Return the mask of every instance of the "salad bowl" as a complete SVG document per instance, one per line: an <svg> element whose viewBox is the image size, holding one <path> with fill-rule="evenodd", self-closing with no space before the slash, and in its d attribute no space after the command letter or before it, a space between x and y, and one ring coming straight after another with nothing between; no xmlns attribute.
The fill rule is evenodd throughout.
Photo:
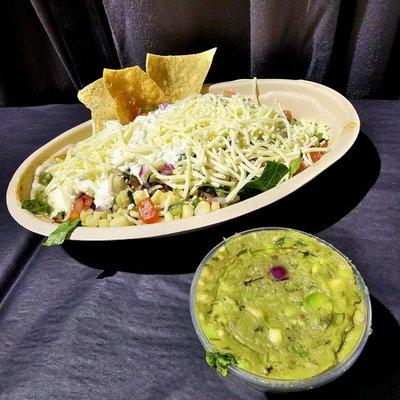
<svg viewBox="0 0 400 400"><path fill-rule="evenodd" d="M316 163L290 179L267 191L210 213L183 219L159 223L134 226L101 228L97 227L77 227L69 239L93 241L137 239L174 235L206 228L244 215L269 205L293 192L314 178L342 157L354 143L359 133L360 121L355 109L347 99L337 92L323 85L303 80L261 79L257 81L258 94L254 95L254 82L251 78L220 83L205 87L203 91L219 95L227 90L251 97L256 101L256 95L261 104L273 106L277 100L297 118L309 119L328 124L331 128L330 151ZM20 225L33 232L47 236L55 229L56 224L21 208L22 200L28 198L32 185L34 172L38 166L48 159L62 153L71 145L92 136L92 121L87 121L68 130L38 149L23 162L10 181L7 193L7 206L11 215Z"/></svg>

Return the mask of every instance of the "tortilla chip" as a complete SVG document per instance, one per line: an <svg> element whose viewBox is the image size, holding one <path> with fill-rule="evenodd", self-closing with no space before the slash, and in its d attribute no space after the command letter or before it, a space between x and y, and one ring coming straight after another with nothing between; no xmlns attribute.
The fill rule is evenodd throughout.
<svg viewBox="0 0 400 400"><path fill-rule="evenodd" d="M118 117L121 123L125 124L131 122L140 112L143 107L147 105L155 106L168 101L167 97L156 83L138 66L118 70L104 69L103 76L105 86L109 93L116 103Z"/></svg>
<svg viewBox="0 0 400 400"><path fill-rule="evenodd" d="M173 56L161 56L148 53L146 59L146 71L149 75L160 87L167 96L173 101L179 100L191 95L200 93L203 84L212 63L216 48L214 48L203 52L189 55Z"/></svg>
<svg viewBox="0 0 400 400"><path fill-rule="evenodd" d="M102 78L97 80L86 86L78 92L78 98L85 106L91 110L92 118L96 132L101 131L105 126L105 122L109 120L117 119L116 104L106 89Z"/></svg>

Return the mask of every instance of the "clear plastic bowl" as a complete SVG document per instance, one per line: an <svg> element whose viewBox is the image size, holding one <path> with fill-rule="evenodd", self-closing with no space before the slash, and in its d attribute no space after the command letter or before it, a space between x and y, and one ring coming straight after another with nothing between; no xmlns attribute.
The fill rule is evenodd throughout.
<svg viewBox="0 0 400 400"><path fill-rule="evenodd" d="M190 311L193 325L200 341L206 351L213 351L215 348L205 335L202 330L195 311L195 300L196 288L199 277L205 265L215 252L228 241L240 235L244 235L253 232L261 231L282 230L296 231L314 238L320 242L330 247L341 255L348 261L352 268L358 284L364 296L364 301L366 308L366 322L364 331L357 345L352 352L342 362L315 376L310 378L298 380L290 380L270 379L248 372L233 365L228 367L231 374L258 390L266 392L291 392L307 390L329 383L339 377L351 367L360 355L364 347L371 332L372 310L368 290L360 274L350 260L332 245L315 236L295 229L276 227L267 227L248 230L234 235L218 244L212 249L208 253L201 262L194 276L191 287L190 294Z"/></svg>

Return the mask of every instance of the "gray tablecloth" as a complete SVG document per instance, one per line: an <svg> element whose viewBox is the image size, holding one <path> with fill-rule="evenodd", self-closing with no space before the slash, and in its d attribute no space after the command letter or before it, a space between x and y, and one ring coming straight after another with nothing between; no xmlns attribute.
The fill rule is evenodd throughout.
<svg viewBox="0 0 400 400"><path fill-rule="evenodd" d="M40 107L0 109L1 170L0 283L0 398L9 400L36 399L251 399L265 398L265 394L257 392L232 378L224 380L206 366L202 348L193 330L189 314L188 297L193 272L204 254L223 237L248 228L263 226L289 226L316 234L338 247L356 263L370 289L373 308L373 333L359 361L341 378L328 386L304 393L286 395L284 399L400 399L400 361L399 240L400 102L382 101L354 101L363 123L359 139L346 156L312 182L281 201L253 214L201 232L169 238L111 243L95 243L69 242L61 247L47 248L39 246L42 238L18 226L10 217L5 207L5 190L12 173L31 152L65 130L89 118L86 110L78 105L53 105ZM278 399L284 396L269 394L267 398Z"/></svg>

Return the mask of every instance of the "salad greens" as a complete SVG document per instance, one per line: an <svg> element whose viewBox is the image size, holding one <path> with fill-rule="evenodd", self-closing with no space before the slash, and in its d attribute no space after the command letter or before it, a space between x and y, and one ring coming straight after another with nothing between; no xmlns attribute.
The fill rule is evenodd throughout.
<svg viewBox="0 0 400 400"><path fill-rule="evenodd" d="M228 366L234 364L236 364L236 361L234 357L230 354L218 351L214 351L216 352L207 352L206 355L206 360L208 364L211 368L216 369L221 375L225 377L228 373Z"/></svg>
<svg viewBox="0 0 400 400"><path fill-rule="evenodd" d="M52 174L50 173L45 173L40 177L39 182L40 184L44 186L47 186L53 178Z"/></svg>
<svg viewBox="0 0 400 400"><path fill-rule="evenodd" d="M27 199L22 202L22 208L27 210L35 214L43 213L44 214L50 214L51 210L51 206L47 203L47 199L43 192L39 192L34 199Z"/></svg>
<svg viewBox="0 0 400 400"><path fill-rule="evenodd" d="M300 167L301 163L301 158L297 158L290 163L289 170L290 177L291 177L297 172Z"/></svg>
<svg viewBox="0 0 400 400"><path fill-rule="evenodd" d="M218 187L208 184L204 184L200 186L199 185L198 189L215 195L219 197L224 197L228 195L229 194L229 190L223 189L225 188Z"/></svg>
<svg viewBox="0 0 400 400"><path fill-rule="evenodd" d="M49 236L43 243L43 245L48 247L62 244L65 240L69 238L72 233L81 223L80 219L72 221L67 221L60 224Z"/></svg>
<svg viewBox="0 0 400 400"><path fill-rule="evenodd" d="M200 198L194 198L196 199L192 200L191 204L193 208L197 208L196 207L199 203L201 201Z"/></svg>
<svg viewBox="0 0 400 400"><path fill-rule="evenodd" d="M177 216L181 216L182 212L182 203L175 203L177 204L173 204L169 209L169 211L174 217Z"/></svg>
<svg viewBox="0 0 400 400"><path fill-rule="evenodd" d="M273 161L268 161L265 167L261 176L252 180L245 185L238 193L241 199L245 199L268 190L276 186L280 181L290 170L282 163L277 162Z"/></svg>
<svg viewBox="0 0 400 400"><path fill-rule="evenodd" d="M131 203L135 204L135 202L133 196L133 192L130 190L128 190L127 193L128 199L129 199Z"/></svg>
<svg viewBox="0 0 400 400"><path fill-rule="evenodd" d="M141 109L142 115L128 124L120 124L117 120L109 121L103 129L93 136L79 142L67 150L63 157L57 157L42 164L35 171L31 194L43 192L31 200L24 201L22 207L36 213L46 214L52 222L80 219L82 226L107 228L133 226L182 218L209 213L271 189L317 161L330 148L320 149L329 145L329 126L309 120L295 120L289 110L284 110L279 103L273 108L254 103L250 97L228 92L227 97L208 94L193 96L177 101L170 107L163 103L158 107L145 103ZM73 225L64 225L65 236ZM145 213L140 205L143 200L148 208ZM179 132L176 136L176 127L180 127ZM321 137L325 143L320 144Z"/></svg>

